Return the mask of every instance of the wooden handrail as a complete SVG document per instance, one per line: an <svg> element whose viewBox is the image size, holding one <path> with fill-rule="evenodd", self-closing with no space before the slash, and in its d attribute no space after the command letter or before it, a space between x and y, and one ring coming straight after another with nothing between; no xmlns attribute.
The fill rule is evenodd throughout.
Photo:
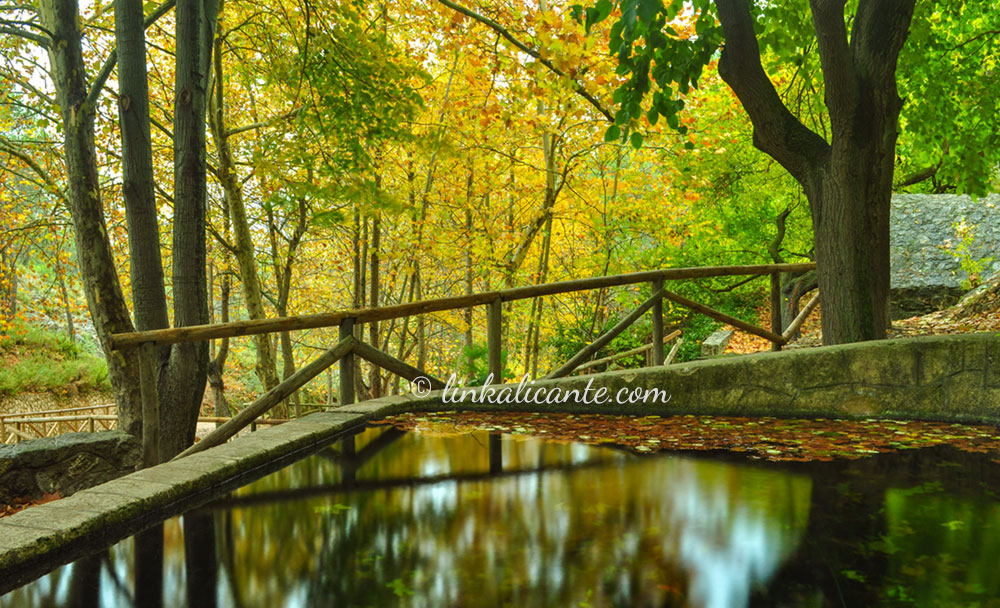
<svg viewBox="0 0 1000 608"><path fill-rule="evenodd" d="M747 275L763 275L775 272L804 272L815 268L815 263L675 268L573 280L529 286L373 308L337 311L311 315L240 321L221 324L191 326L115 334L110 339L112 350L133 347L143 343L170 344L267 333L338 326L344 319L353 318L355 323L390 320L415 315L485 305L495 301L508 302L536 297L648 282L660 279L668 280Z"/></svg>
<svg viewBox="0 0 1000 608"><path fill-rule="evenodd" d="M573 372L578 372L588 368L607 363L611 363L619 359L640 354L653 348L655 344L651 342L642 346L625 351L620 352L604 357L581 363ZM661 343L661 345L681 336L682 330L675 330L665 337ZM653 362L654 366L659 364Z"/></svg>
<svg viewBox="0 0 1000 608"><path fill-rule="evenodd" d="M59 414L89 410L107 409L116 408L117 404L104 404L106 405L86 406L47 410L43 410L28 412L0 413L0 419L6 419L29 416L36 416L52 414Z"/></svg>

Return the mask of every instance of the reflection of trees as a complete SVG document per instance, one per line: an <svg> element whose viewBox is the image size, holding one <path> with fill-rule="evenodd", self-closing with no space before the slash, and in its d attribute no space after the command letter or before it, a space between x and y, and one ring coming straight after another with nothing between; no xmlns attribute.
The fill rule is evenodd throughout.
<svg viewBox="0 0 1000 608"><path fill-rule="evenodd" d="M874 606L907 602L916 605L970 605L1000 596L1000 581L995 579L995 557L1000 551L1000 505L982 494L999 486L998 468L983 457L923 450L848 462L753 466L671 455L643 457L585 446L504 438L502 472L492 472L488 435L448 437L369 431L356 438L356 451L332 448L245 487L231 497L112 547L103 557L61 568L31 585L0 598L0 606L127 605L169 605L223 605L454 606L725 606Z"/></svg>
<svg viewBox="0 0 1000 608"><path fill-rule="evenodd" d="M297 595L303 587L310 604L449 606L503 605L550 606L582 602L627 606L678 600L687 594L694 562L685 562L684 551L695 538L737 553L735 561L748 559L737 551L745 536L764 540L765 553L775 561L793 545L796 522L804 522L809 479L674 458L636 458L586 447L505 440L503 475L488 480L488 437L458 437L445 442L416 435L395 443L356 472L359 478L352 489L322 473L296 473L303 478L328 480L327 485L302 493L323 492L300 501L261 505L234 511L233 522L241 522L234 543L253 543L258 549L239 571L243 583ZM678 531L706 512L717 513L719 525L682 534ZM273 499L273 485L257 483L235 500ZM582 469L555 473L510 474L516 467L566 467L574 463ZM408 476L426 480L419 485L397 483L393 489L371 487ZM584 463L595 458L611 461L599 468ZM326 468L330 460L316 459L309 467ZM292 574L285 585L275 567ZM288 536L291 522L298 522L297 536ZM766 577L769 562L755 576ZM420 461L403 456L419 452ZM729 517L736 525L721 525ZM288 565L305 564L306 571Z"/></svg>
<svg viewBox="0 0 1000 608"><path fill-rule="evenodd" d="M1000 552L1000 505L983 497L984 487L997 487L998 471L983 454L962 453L946 447L879 455L875 458L805 467L814 470L821 469L823 482L813 484L811 518L798 552L782 568L768 586L754 597L753 606L869 606L892 605L941 606L975 605L986 599L1000 597L1000 579L996 578L996 557Z"/></svg>

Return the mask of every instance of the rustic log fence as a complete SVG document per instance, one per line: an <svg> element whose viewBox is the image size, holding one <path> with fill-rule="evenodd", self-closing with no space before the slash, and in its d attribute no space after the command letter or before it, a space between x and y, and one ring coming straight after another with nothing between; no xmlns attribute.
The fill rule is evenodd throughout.
<svg viewBox="0 0 1000 608"><path fill-rule="evenodd" d="M504 302L611 287L650 283L652 295L636 309L545 378L559 378L570 374L647 312L652 311L652 361L655 366L672 361L680 345L680 336L668 355L664 357L663 299L667 300L770 341L776 351L786 344L818 302L818 293L783 334L780 325L780 272L801 273L815 268L815 263L801 263L666 269L558 282L373 308L345 310L313 315L242 321L118 334L111 336L111 348L116 349L139 348L144 420L158 420L154 358L155 346L276 332L332 327L339 327L339 342L310 363L250 404L207 436L183 452L178 457L201 451L227 440L335 363L340 363L340 405L353 404L356 356L411 381L420 376L427 378L432 388L442 388L443 383L405 362L354 337L356 324L378 322L443 311L486 306L488 367L494 382L502 382L501 343ZM772 329L764 329L665 289L665 281L726 276L761 276L770 275ZM154 425L144 425L144 444L145 464L155 464L156 438Z"/></svg>

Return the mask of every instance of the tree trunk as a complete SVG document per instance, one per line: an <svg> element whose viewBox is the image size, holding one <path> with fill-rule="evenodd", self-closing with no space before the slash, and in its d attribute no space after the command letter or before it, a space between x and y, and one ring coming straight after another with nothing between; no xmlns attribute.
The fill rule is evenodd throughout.
<svg viewBox="0 0 1000 608"><path fill-rule="evenodd" d="M63 269L57 270L59 281L66 322L66 328L67 334L71 342L75 342L75 324ZM16 298L16 273L13 278L14 295Z"/></svg>
<svg viewBox="0 0 1000 608"><path fill-rule="evenodd" d="M224 376L225 363L228 356L229 346L229 337L221 339L216 355L211 359L208 369L208 381L212 391L214 406L214 416L219 417L227 417L231 415L228 402L225 395ZM229 323L230 275L227 273L222 275L220 289L220 323ZM216 427L221 425L217 422Z"/></svg>
<svg viewBox="0 0 1000 608"><path fill-rule="evenodd" d="M137 350L113 351L108 347L110 334L134 331L115 268L114 258L106 230L94 144L94 108L87 102L88 90L85 80L86 69L82 52L78 6L75 0L41 0L40 9L43 26L52 33L53 43L49 48L50 64L63 123L64 149L68 180L68 202L73 223L77 258L92 320L108 362L109 377L119 413L119 428L135 436L142 436L141 403L138 376L133 370L138 369Z"/></svg>
<svg viewBox="0 0 1000 608"><path fill-rule="evenodd" d="M856 142L836 143L817 187L806 189L812 210L817 264L817 278L822 296L822 326L824 344L831 344L884 339L889 325L889 215L898 107L892 115L873 120L870 128L881 134L880 141Z"/></svg>
<svg viewBox="0 0 1000 608"><path fill-rule="evenodd" d="M209 320L206 281L206 150L205 127L208 85L218 4L215 0L178 0L176 8L176 54L174 140L174 228L173 251L184 253L173 257L174 324L178 327L205 324ZM206 385L208 362L208 343L179 343L172 348L161 403L168 405L161 409L161 428L160 451L161 461L168 460L192 443Z"/></svg>
<svg viewBox="0 0 1000 608"><path fill-rule="evenodd" d="M151 146L143 4L141 0L115 0L115 27L118 56L118 72L119 90L118 105L122 147L122 192L128 230L129 258L134 319L137 331L167 328L169 323L160 246L158 218L154 192L154 181ZM170 351L170 347L160 347L158 351L159 365L165 363Z"/></svg>
<svg viewBox="0 0 1000 608"><path fill-rule="evenodd" d="M380 215L378 210L372 220L372 237L370 263L370 277L371 285L369 306L375 308L379 306L380 290L380 257L379 253L381 245L381 226ZM371 367L369 384L372 398L377 398L382 396L381 386L382 382L379 368L373 364ZM380 342L379 325L378 321L369 322L369 341L373 347L378 348ZM381 187L381 174L376 179L376 187Z"/></svg>
<svg viewBox="0 0 1000 608"><path fill-rule="evenodd" d="M222 40L220 35L214 40L215 51L214 68L216 84L210 121L217 153L219 181L225 197L235 238L235 251L248 314L251 319L264 319L266 315L256 260L256 253L252 237L241 185L226 131L223 94L224 80L221 52ZM252 338L254 344L257 375L266 391L279 384L274 351L268 335L259 333Z"/></svg>
<svg viewBox="0 0 1000 608"><path fill-rule="evenodd" d="M787 110L762 66L750 5L744 0L715 0L726 42L719 63L719 74L738 96L754 127L754 145L778 161L802 186L810 204L814 229L818 282L823 297L822 320L824 345L885 338L888 324L889 266L889 213L897 124L902 102L898 95L895 77L898 54L906 39L915 0L861 0L852 21L851 36L847 35L843 0L810 0L822 69L832 136L830 143L804 125Z"/></svg>

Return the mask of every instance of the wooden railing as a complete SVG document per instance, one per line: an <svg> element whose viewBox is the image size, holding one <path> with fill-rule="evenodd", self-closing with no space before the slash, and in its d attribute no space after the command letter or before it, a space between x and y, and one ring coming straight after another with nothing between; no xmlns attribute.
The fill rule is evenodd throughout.
<svg viewBox="0 0 1000 608"><path fill-rule="evenodd" d="M343 406L354 402L355 355L409 380L421 376L427 378L432 388L442 388L444 383L407 363L355 338L355 325L443 311L486 306L488 366L494 382L502 382L501 349L503 303L531 298L650 282L652 295L635 310L545 378L557 378L567 376L648 311L652 311L652 361L654 365L664 364L663 303L665 299L770 341L775 351L788 341L818 302L817 294L785 332L781 333L779 273L802 273L816 268L814 263L665 269L551 283L380 307L338 311L313 315L243 321L118 334L111 336L112 349L139 348L144 426L143 441L146 464L155 463L158 450L158 403L156 393L155 346L258 334L339 326L339 343L250 404L203 439L180 454L184 456L224 442L335 363L339 363L340 377L339 403ZM761 328L665 289L664 281L725 276L764 276L771 276L772 329Z"/></svg>
<svg viewBox="0 0 1000 608"><path fill-rule="evenodd" d="M117 404L102 405L31 412L0 414L0 444L10 444L33 439L52 437L71 432L93 432L118 428ZM232 418L222 417L200 416L197 422L221 424L227 422ZM285 419L258 419L253 424L262 425L276 425L289 421Z"/></svg>
<svg viewBox="0 0 1000 608"><path fill-rule="evenodd" d="M69 432L107 430L116 428L118 419L116 413L117 406L113 404L101 405L17 413L0 414L0 443L16 443L22 440L55 436Z"/></svg>

